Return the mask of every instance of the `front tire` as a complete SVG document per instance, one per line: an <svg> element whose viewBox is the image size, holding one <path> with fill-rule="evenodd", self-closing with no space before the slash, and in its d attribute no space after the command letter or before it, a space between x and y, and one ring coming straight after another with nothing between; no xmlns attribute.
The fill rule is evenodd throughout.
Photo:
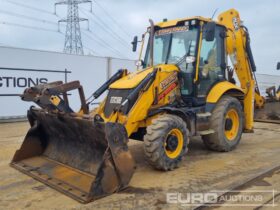
<svg viewBox="0 0 280 210"><path fill-rule="evenodd" d="M233 150L240 142L243 130L243 111L242 107L240 103L237 99L230 96L223 96L219 101L213 111L210 121L210 129L213 129L215 132L212 134L202 136L203 141L205 145L208 149L216 151L225 152Z"/></svg>
<svg viewBox="0 0 280 210"><path fill-rule="evenodd" d="M144 149L146 158L150 165L157 169L166 171L168 170L172 170L178 166L187 151L187 147L189 142L189 134L187 129L186 124L180 117L174 115L168 114L164 114L153 120L151 125L147 127L147 132L144 138Z"/></svg>

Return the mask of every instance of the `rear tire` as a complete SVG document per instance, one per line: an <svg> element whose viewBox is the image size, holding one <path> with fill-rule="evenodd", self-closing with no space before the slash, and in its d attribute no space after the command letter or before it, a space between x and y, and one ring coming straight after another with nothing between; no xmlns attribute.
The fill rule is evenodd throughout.
<svg viewBox="0 0 280 210"><path fill-rule="evenodd" d="M180 117L174 115L168 114L164 114L153 120L151 125L147 127L147 132L144 138L144 149L146 158L150 165L157 169L166 171L168 170L172 170L178 166L187 151L187 147L189 142L189 134L187 129L186 124Z"/></svg>
<svg viewBox="0 0 280 210"><path fill-rule="evenodd" d="M242 135L243 129L243 111L242 107L240 103L237 99L230 96L223 96L219 101L213 111L210 121L210 129L212 129L216 132L208 135L202 136L203 141L205 145L208 149L216 151L225 152L233 150L239 143Z"/></svg>

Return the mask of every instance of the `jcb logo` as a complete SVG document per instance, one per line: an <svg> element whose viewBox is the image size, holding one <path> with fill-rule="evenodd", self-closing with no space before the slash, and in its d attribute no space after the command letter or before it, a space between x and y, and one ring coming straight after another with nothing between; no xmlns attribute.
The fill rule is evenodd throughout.
<svg viewBox="0 0 280 210"><path fill-rule="evenodd" d="M113 104L121 104L122 100L122 97L120 97L112 96L110 99L110 103Z"/></svg>
<svg viewBox="0 0 280 210"><path fill-rule="evenodd" d="M238 20L235 16L232 20L233 22L233 24L235 31L239 30L239 27Z"/></svg>

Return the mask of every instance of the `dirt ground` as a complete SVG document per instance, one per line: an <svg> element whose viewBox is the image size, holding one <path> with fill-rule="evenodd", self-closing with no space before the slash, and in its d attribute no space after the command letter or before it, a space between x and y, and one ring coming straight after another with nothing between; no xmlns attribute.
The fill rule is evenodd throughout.
<svg viewBox="0 0 280 210"><path fill-rule="evenodd" d="M136 172L131 180L130 187L121 192L85 205L81 204L38 182L10 167L9 163L14 153L20 146L24 136L30 126L26 123L12 123L10 124L0 124L0 209L102 209L192 209L196 207L192 206L183 206L180 204L167 203L166 198L167 193L178 193L209 192L212 190L227 191L233 189L265 172L272 170L267 176L256 178L243 187L241 190L253 190L272 191L270 190L280 191L280 169L276 167L280 166L280 125L260 123L256 123L255 134L244 134L238 148L230 153L220 153L209 151L206 149L199 138L192 139L189 151L181 165L181 167L173 171L167 172L154 171L143 159L143 153L142 142L131 141L130 148L138 166ZM230 209L234 207L227 207L228 202L218 207L199 207L209 209ZM272 197L271 195L265 195L262 204L272 204ZM273 209L279 209L280 202L279 195L276 191L274 204L279 206ZM260 206L259 209L269 209L272 207L264 206ZM254 209L255 207L250 206L242 209Z"/></svg>

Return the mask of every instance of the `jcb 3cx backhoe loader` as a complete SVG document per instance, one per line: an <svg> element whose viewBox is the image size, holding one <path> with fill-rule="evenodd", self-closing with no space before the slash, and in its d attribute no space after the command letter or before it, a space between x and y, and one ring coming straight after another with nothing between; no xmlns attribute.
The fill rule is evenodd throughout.
<svg viewBox="0 0 280 210"><path fill-rule="evenodd" d="M145 158L154 168L165 171L172 170L177 167L186 153L191 136L201 135L206 147L212 150L226 152L236 148L243 132L253 132L254 107L264 107L264 98L259 94L254 77L255 66L250 46L250 41L248 31L241 21L237 11L232 9L221 14L216 22L211 19L200 17L196 17L167 21L155 24L150 19L150 26L142 37L142 52L145 38L149 37L144 58L140 62L143 68L130 73L125 70L119 70L86 101L82 86L76 81L64 84L57 82L35 86L26 90L22 96L22 100L34 102L42 108L31 107L27 114L31 127L27 134L21 147L14 156L11 166L30 176L79 201L85 203L121 190L127 187L135 169L135 163L128 148L127 143L129 138L144 141ZM68 104L67 92L78 88L81 101L81 110L75 113ZM96 109L89 111L89 104L108 89L107 97ZM240 86L236 85L227 63L227 56L231 58L233 69L239 80ZM138 39L134 38L132 49L136 50Z"/></svg>

